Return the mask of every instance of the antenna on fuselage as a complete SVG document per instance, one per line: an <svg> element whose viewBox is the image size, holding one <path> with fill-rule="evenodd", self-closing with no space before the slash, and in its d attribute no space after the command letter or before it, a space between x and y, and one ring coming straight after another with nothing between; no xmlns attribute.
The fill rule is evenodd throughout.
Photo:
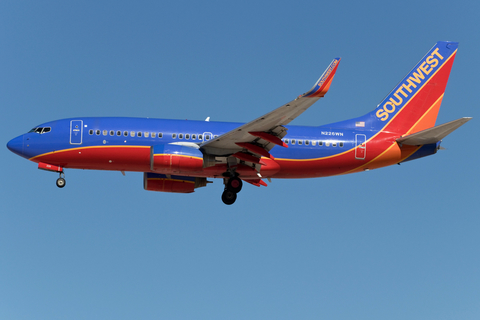
<svg viewBox="0 0 480 320"><path fill-rule="evenodd" d="M210 117L208 117L204 120L207 122L211 121L210 120Z"/></svg>

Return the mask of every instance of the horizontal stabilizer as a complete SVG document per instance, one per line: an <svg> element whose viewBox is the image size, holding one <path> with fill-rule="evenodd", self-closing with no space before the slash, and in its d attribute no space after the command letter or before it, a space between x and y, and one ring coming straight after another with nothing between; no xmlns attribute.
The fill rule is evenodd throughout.
<svg viewBox="0 0 480 320"><path fill-rule="evenodd" d="M399 138L396 140L399 144L408 145L423 145L436 143L440 141L449 134L464 124L472 119L471 117L465 117L447 123L424 130L416 133Z"/></svg>

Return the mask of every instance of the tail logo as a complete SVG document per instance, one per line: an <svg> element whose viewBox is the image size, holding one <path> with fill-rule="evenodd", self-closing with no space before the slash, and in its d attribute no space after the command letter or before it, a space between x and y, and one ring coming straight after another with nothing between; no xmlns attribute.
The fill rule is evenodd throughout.
<svg viewBox="0 0 480 320"><path fill-rule="evenodd" d="M419 63L418 67L411 72L396 89L390 93L382 107L376 112L376 116L382 121L386 121L392 113L399 109L418 91L422 84L428 80L428 75L431 74L434 69L439 67L441 61L445 59L439 52L439 48L438 47L427 56L423 62Z"/></svg>

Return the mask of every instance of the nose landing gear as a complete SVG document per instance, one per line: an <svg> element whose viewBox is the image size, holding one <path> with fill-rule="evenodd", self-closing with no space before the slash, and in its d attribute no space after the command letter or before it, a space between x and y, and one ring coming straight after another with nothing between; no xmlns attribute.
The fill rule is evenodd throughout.
<svg viewBox="0 0 480 320"><path fill-rule="evenodd" d="M63 169L63 167L40 162L38 164L38 169L39 169L52 172L57 172L59 173L59 177L56 181L56 183L57 187L62 188L66 185L65 176Z"/></svg>
<svg viewBox="0 0 480 320"><path fill-rule="evenodd" d="M222 194L222 200L225 204L230 205L234 203L236 201L237 197L237 193L241 191L243 184L241 179L235 176L224 180L225 185L225 189L223 193Z"/></svg>

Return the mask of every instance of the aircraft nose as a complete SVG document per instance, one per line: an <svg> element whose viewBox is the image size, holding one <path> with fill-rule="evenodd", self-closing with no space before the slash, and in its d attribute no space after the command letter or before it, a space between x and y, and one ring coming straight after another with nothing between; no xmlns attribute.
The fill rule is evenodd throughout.
<svg viewBox="0 0 480 320"><path fill-rule="evenodd" d="M23 135L10 140L7 144L7 148L14 153L18 155L22 156L24 151L24 139Z"/></svg>

